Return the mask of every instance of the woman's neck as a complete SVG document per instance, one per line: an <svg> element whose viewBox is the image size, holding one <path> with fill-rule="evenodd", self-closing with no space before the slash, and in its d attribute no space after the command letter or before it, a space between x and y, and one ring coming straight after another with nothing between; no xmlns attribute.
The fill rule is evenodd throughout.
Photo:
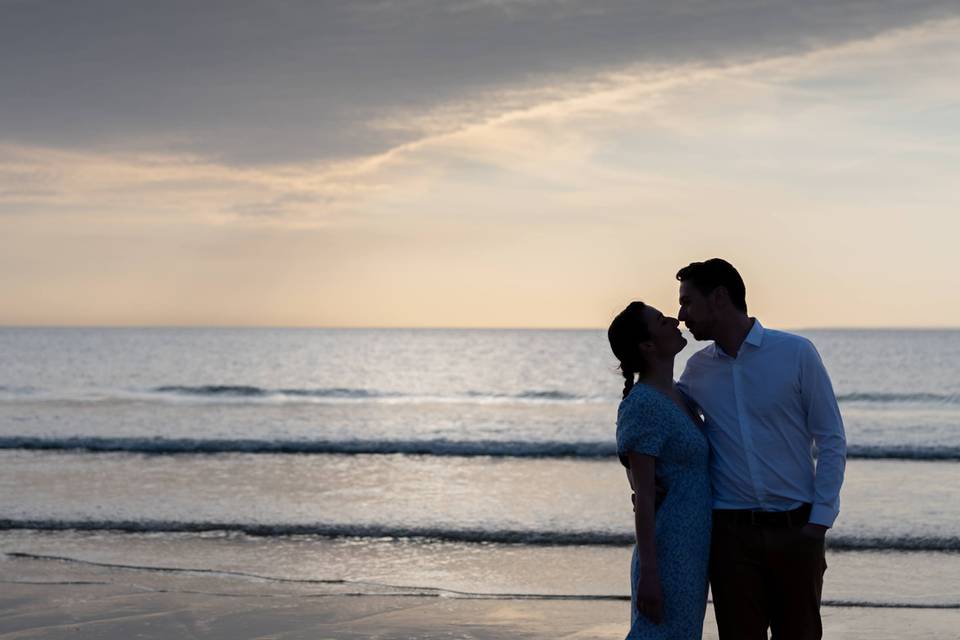
<svg viewBox="0 0 960 640"><path fill-rule="evenodd" d="M660 360L652 362L648 362L647 372L639 378L640 382L647 384L664 391L669 391L673 389L673 371L674 367L673 358L667 360Z"/></svg>

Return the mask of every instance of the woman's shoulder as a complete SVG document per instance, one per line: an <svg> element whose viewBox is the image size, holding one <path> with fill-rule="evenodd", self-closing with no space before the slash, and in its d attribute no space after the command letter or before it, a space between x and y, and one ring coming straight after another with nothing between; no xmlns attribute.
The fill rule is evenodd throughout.
<svg viewBox="0 0 960 640"><path fill-rule="evenodd" d="M618 413L618 417L622 419L625 416L638 417L642 417L662 411L662 404L660 394L645 384L637 383L633 387L628 394L620 403Z"/></svg>
<svg viewBox="0 0 960 640"><path fill-rule="evenodd" d="M621 402L618 414L616 431L618 454L623 455L629 452L636 452L656 457L660 456L663 443L668 438L669 428L665 428L670 415L662 403L660 393L646 385L637 384Z"/></svg>

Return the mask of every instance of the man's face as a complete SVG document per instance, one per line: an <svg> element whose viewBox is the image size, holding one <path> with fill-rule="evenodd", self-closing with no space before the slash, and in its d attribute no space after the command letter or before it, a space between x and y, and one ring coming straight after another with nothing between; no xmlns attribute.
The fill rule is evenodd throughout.
<svg viewBox="0 0 960 640"><path fill-rule="evenodd" d="M713 338L713 330L715 322L715 313L713 304L710 298L706 296L690 281L683 281L680 285L678 319L685 324L696 340L708 340Z"/></svg>

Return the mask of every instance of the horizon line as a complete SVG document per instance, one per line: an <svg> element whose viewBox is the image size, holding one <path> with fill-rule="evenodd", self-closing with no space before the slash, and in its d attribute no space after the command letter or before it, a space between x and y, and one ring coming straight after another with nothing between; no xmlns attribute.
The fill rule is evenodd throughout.
<svg viewBox="0 0 960 640"><path fill-rule="evenodd" d="M497 325L493 326L451 326L351 325L241 325L219 324L29 324L0 324L0 329L260 329L283 330L385 330L412 331L419 330L510 331L601 331L607 328L602 326L576 326L566 327ZM795 331L826 330L840 331L844 330L859 331L947 331L960 330L960 325L895 325L873 326L844 325L846 326L817 326L783 327L784 330Z"/></svg>

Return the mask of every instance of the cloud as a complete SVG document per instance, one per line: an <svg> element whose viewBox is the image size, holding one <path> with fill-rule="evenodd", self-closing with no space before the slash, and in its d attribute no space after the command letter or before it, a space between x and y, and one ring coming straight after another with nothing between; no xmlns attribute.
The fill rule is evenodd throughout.
<svg viewBox="0 0 960 640"><path fill-rule="evenodd" d="M588 84L597 76L627 66L661 67L730 64L799 52L867 36L955 11L956 3L927 0L910 3L909 12L897 1L804 3L739 0L704 2L530 0L526 1L288 2L277 3L104 1L66 3L61 2L4 2L0 24L0 140L15 144L90 151L184 154L234 166L346 161L374 156L441 130L449 131L543 101L556 85Z"/></svg>
<svg viewBox="0 0 960 640"><path fill-rule="evenodd" d="M376 224L393 224L390 219L472 211L478 216L515 215L510 203L536 197L542 217L554 220L566 210L573 218L587 210L620 211L644 192L648 210L675 211L690 190L728 192L731 181L769 190L771 183L786 186L805 199L817 193L863 200L894 186L887 183L869 187L868 165L900 165L900 174L919 173L924 181L941 174L943 161L956 158L958 147L950 107L958 98L946 61L956 57L960 21L934 22L808 52L730 65L692 64L653 70L641 64L522 91L489 92L486 103L450 102L435 109L393 116L377 126L413 129L418 134L377 154L269 165L236 163L195 153L141 152L126 150L67 150L0 144L0 214L82 214L99 220L190 220L203 224L318 226L376 220ZM523 214L536 220L536 210Z"/></svg>
<svg viewBox="0 0 960 640"><path fill-rule="evenodd" d="M496 85L475 101L466 94L416 109L389 108L374 126L401 132L379 152L265 164L185 151L0 144L1 271L9 322L159 322L368 325L454 325L601 326L632 295L672 306L675 268L698 256L727 255L750 279L752 307L766 320L783 326L957 324L960 306L943 298L955 275L958 193L954 186L960 143L955 125L960 92L952 74L960 58L960 19L932 21L863 38L739 61L701 60L658 67L635 61L586 75L566 74L522 88ZM490 10L465 2L458 11Z"/></svg>
<svg viewBox="0 0 960 640"><path fill-rule="evenodd" d="M168 223L173 221L215 225L250 217L270 219L292 218L291 226L303 219L313 226L325 224L335 213L339 201L354 191L357 186L340 182L311 167L262 169L254 167L237 167L208 161L201 157L186 155L74 151L0 144L0 215L82 217L91 224L122 223Z"/></svg>

